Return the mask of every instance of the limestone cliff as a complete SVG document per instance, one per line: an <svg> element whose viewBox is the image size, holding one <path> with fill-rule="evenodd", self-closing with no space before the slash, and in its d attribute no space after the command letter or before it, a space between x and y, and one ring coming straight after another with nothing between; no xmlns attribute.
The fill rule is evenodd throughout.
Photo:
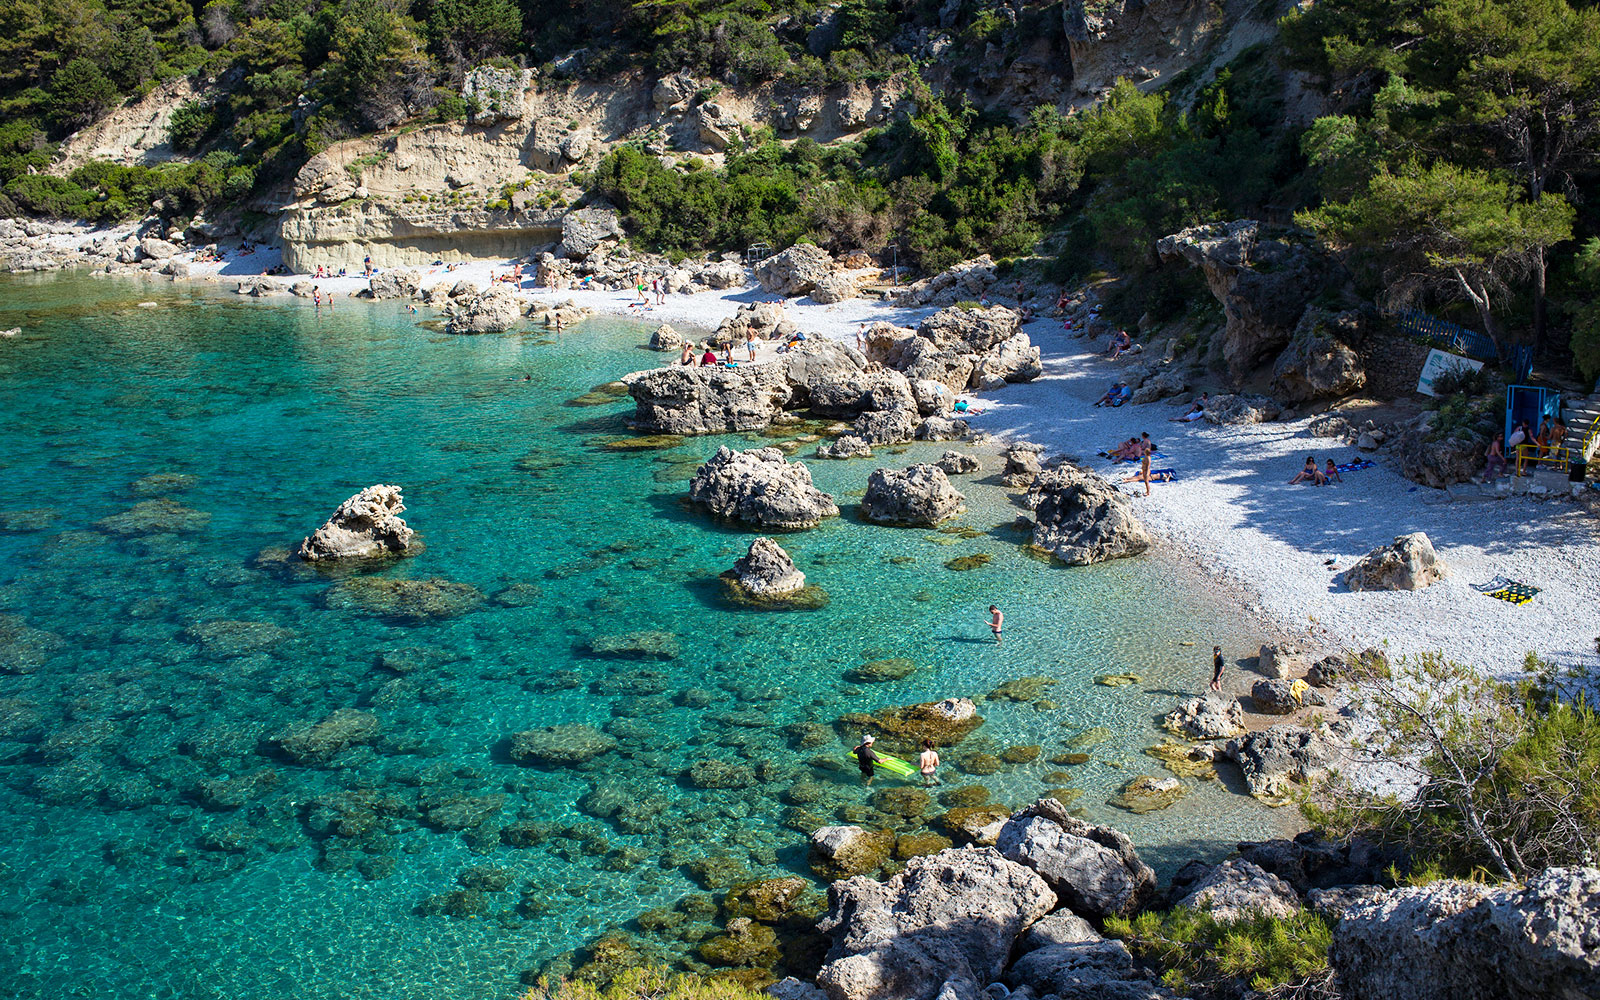
<svg viewBox="0 0 1600 1000"><path fill-rule="evenodd" d="M717 162L732 141L758 125L826 141L885 122L902 104L898 86L855 84L819 92L771 86L745 93L721 92L684 73L652 81L636 74L600 85L536 82L530 72L483 69L470 74L462 90L475 107L470 122L442 124L338 143L308 160L295 179L290 203L282 207L280 229L287 265L294 270L355 265L368 255L378 267L419 266L435 260L502 259L560 239L563 206L581 193L566 182L570 171L595 164L611 147L635 141L657 156L694 155Z"/></svg>

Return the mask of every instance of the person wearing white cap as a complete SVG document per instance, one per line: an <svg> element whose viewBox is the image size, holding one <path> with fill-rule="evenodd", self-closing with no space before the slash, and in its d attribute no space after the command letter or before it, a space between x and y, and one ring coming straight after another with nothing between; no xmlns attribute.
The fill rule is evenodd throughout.
<svg viewBox="0 0 1600 1000"><path fill-rule="evenodd" d="M863 736L861 743L854 748L851 752L857 759L864 785L870 786L874 776L874 765L880 758L873 748L875 737L869 734Z"/></svg>

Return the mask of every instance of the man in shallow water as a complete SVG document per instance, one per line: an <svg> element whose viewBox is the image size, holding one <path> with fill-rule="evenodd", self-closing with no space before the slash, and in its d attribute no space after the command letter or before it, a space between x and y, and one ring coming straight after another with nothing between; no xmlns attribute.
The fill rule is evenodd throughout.
<svg viewBox="0 0 1600 1000"><path fill-rule="evenodd" d="M873 750L872 746L875 741L875 737L869 734L863 737L862 742L850 751L857 759L863 781L863 785L870 786L873 780L875 762L880 759L877 753Z"/></svg>

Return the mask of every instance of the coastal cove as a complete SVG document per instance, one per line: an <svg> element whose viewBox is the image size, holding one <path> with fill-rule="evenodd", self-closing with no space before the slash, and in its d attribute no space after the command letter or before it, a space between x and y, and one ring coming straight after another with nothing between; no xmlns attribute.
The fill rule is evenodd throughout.
<svg viewBox="0 0 1600 1000"><path fill-rule="evenodd" d="M1226 773L1162 811L1137 816L1105 804L1134 775L1166 773L1143 752L1172 703L1203 691L1213 642L1244 658L1268 638L1228 591L1171 551L1072 570L1024 554L995 446L977 450L981 471L953 478L969 509L942 530L864 524L855 509L872 468L933 460L950 445L898 445L867 461L813 461L811 441L794 450L843 515L778 540L830 601L821 611L764 614L724 604L718 578L756 537L686 504L686 480L718 448L788 443L821 427L680 439L641 449L626 427L631 401L590 389L668 359L640 349L653 325L601 315L565 330L451 337L400 302L255 301L206 287L65 275L0 278L0 326L24 331L0 345L0 408L11 417L0 451L7 484L0 506L0 789L10 821L0 857L10 888L3 959L18 998L83 995L503 998L526 971L571 968L570 954L613 926L629 930L668 963L687 957L640 930L636 918L739 878L808 872L801 813L845 823L871 803L844 754L858 732L829 726L843 714L956 696L975 698L986 723L946 757L945 788L982 785L993 803L1017 808L1065 784L1092 820L1124 829L1159 873L1300 827L1298 816L1251 800ZM343 499L370 483L400 484L423 552L374 570L314 572L285 557ZM506 752L512 732L583 723L619 739L621 749L578 768L526 768ZM325 757L287 752L285 738L345 711L373 719ZM421 605L383 603L360 579L435 581ZM872 660L911 661L909 677L870 685L845 676ZM657 632L641 660L598 656L608 637ZM988 603L1006 608L1006 641L996 648L982 623ZM1023 701L984 696L1019 678L1044 678ZM971 755L1018 758L991 774L962 773ZM733 776L708 788L693 773L702 760ZM1047 762L1072 746L1091 755L1079 766ZM1125 672L1140 681L1111 688L1093 678ZM962 572L945 564L979 554L990 560Z"/></svg>

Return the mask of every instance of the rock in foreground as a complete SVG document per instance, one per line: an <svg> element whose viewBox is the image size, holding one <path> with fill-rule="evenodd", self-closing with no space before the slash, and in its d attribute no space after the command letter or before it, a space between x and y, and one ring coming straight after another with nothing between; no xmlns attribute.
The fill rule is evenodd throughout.
<svg viewBox="0 0 1600 1000"><path fill-rule="evenodd" d="M1355 1000L1572 1000L1600 996L1600 869L1590 868L1550 869L1530 880L1525 888L1497 887L1454 881L1389 890L1345 908L1335 929L1330 958L1346 997Z"/></svg>
<svg viewBox="0 0 1600 1000"><path fill-rule="evenodd" d="M805 575L799 571L786 551L769 537L757 537L751 544L745 556L737 560L731 570L721 575L727 598L732 604L777 610L815 610L828 604L828 596L820 587L807 585Z"/></svg>
<svg viewBox="0 0 1600 1000"><path fill-rule="evenodd" d="M1045 798L1015 814L1002 829L996 846L1003 855L1036 870L1074 913L1093 919L1133 913L1154 893L1155 872L1140 860L1128 837L1113 828L1091 824L1070 815L1058 800Z"/></svg>
<svg viewBox="0 0 1600 1000"><path fill-rule="evenodd" d="M1390 590L1417 590L1428 586L1447 575L1446 565L1436 552L1428 536L1422 531L1396 537L1392 544L1375 548L1342 575L1346 585L1353 591Z"/></svg>
<svg viewBox="0 0 1600 1000"><path fill-rule="evenodd" d="M707 506L714 514L770 529L794 531L815 527L825 518L839 515L839 510L831 496L813 486L810 472L803 464L787 462L779 448L765 448L739 452L722 445L714 457L698 469L690 483L689 498Z"/></svg>
<svg viewBox="0 0 1600 1000"><path fill-rule="evenodd" d="M831 886L829 912L817 925L835 939L816 981L832 1000L933 1000L940 996L977 997L985 986L999 978L1018 936L1057 904L1056 896L1036 872L1006 859L993 849L946 850L936 855L910 859L904 871L883 884L858 877Z"/></svg>
<svg viewBox="0 0 1600 1000"><path fill-rule="evenodd" d="M343 502L323 525L302 541L297 551L300 558L309 561L349 558L371 558L405 551L410 546L415 534L399 516L405 509L400 486L379 484L370 486Z"/></svg>

